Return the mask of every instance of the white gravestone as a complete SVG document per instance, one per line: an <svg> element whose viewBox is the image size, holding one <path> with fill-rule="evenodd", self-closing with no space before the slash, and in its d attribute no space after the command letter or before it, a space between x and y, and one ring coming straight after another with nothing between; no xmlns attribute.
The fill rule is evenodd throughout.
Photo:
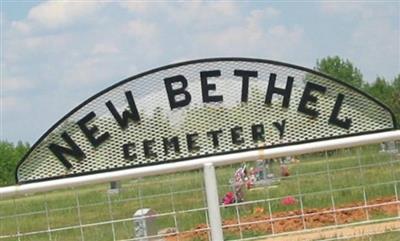
<svg viewBox="0 0 400 241"><path fill-rule="evenodd" d="M148 208L144 208L136 211L133 216L134 228L135 238L140 238L137 240L142 241L149 241L158 240L158 238L147 238L148 236L152 236L157 235L157 229L155 223L155 218L156 212L153 210Z"/></svg>

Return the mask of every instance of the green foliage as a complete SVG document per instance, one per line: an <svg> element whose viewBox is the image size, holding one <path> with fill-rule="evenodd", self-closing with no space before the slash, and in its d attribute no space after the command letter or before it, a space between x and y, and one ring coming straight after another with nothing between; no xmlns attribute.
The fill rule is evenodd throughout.
<svg viewBox="0 0 400 241"><path fill-rule="evenodd" d="M394 113L396 117L398 126L396 127L400 128L400 74L396 76L392 84L393 91L392 94L392 101L390 104L390 106Z"/></svg>
<svg viewBox="0 0 400 241"><path fill-rule="evenodd" d="M345 82L357 88L361 88L363 85L363 77L359 69L354 66L348 59L344 60L337 56L332 57L328 56L328 57L318 60L315 69L321 72L336 78Z"/></svg>
<svg viewBox="0 0 400 241"><path fill-rule="evenodd" d="M377 79L371 84L366 84L364 88L364 90L368 92L371 95L378 98L382 101L386 103L388 103L391 101L393 92L394 90L391 85L390 82L386 81L385 79L381 77L377 77Z"/></svg>
<svg viewBox="0 0 400 241"><path fill-rule="evenodd" d="M315 69L319 71L343 81L368 93L386 105L392 110L396 117L397 122L397 126L400 127L400 74L395 77L393 81L386 80L382 77L378 77L373 83L368 83L364 81L361 73L359 69L354 66L348 59L344 60L337 56L328 56L328 57L318 60Z"/></svg>
<svg viewBox="0 0 400 241"><path fill-rule="evenodd" d="M28 143L24 143L20 141L15 145L12 143L5 141L0 141L0 186L9 185L14 184L14 173L18 162L24 155L28 151L30 147Z"/></svg>
<svg viewBox="0 0 400 241"><path fill-rule="evenodd" d="M396 117L398 127L400 127L400 74L392 81L388 81L381 77L379 77L371 84L366 84L364 88L365 91L385 104L392 110Z"/></svg>

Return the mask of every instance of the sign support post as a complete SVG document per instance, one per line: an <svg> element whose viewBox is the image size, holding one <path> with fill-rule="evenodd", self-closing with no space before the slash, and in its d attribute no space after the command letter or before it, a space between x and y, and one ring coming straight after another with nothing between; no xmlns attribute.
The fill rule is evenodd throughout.
<svg viewBox="0 0 400 241"><path fill-rule="evenodd" d="M224 240L223 237L222 224L220 211L218 193L217 186L217 182L215 173L215 169L212 163L206 163L203 168L204 172L205 191L206 191L207 204L209 220L210 223L211 235L213 241Z"/></svg>

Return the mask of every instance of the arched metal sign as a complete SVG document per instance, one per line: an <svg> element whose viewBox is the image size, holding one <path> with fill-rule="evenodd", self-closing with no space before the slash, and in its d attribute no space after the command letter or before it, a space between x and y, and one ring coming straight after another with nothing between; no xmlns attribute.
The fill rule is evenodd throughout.
<svg viewBox="0 0 400 241"><path fill-rule="evenodd" d="M71 111L46 132L33 146L17 167L16 176L18 182L29 182L87 174L112 170L181 161L207 156L323 140L390 130L395 128L395 119L391 111L381 103L364 93L338 80L312 70L288 64L268 60L237 58L216 58L190 61L158 68L126 79L104 90L90 98Z"/></svg>

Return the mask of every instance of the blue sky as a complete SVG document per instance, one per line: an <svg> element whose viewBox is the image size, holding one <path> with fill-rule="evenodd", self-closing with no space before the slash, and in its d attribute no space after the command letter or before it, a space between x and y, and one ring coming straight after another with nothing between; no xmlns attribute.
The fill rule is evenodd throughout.
<svg viewBox="0 0 400 241"><path fill-rule="evenodd" d="M266 2L206 2L178 3L128 1L120 2L72 1L68 2L54 1L4 1L1 7L1 42L2 46L1 61L1 139L15 142L19 140L34 142L53 124L78 104L99 91L125 78L156 67L185 60L219 56L254 57L282 61L310 68L314 68L316 60L331 55L338 55L352 61L362 72L366 81L371 82L379 75L389 79L400 73L400 2L284 2L280 1Z"/></svg>

